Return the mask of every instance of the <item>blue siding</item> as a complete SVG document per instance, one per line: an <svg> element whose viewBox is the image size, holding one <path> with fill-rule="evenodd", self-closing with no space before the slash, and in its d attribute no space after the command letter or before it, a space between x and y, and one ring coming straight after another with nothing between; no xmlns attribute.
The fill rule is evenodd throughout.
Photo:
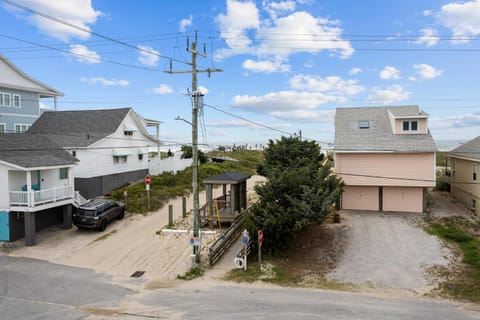
<svg viewBox="0 0 480 320"><path fill-rule="evenodd" d="M8 107L4 106L0 106L0 123L5 124L6 126L6 132L15 132L15 124L25 124L30 125L39 117L40 113L39 101L39 97L37 93L16 90L0 87L0 93L7 93L11 95L11 106ZM13 107L13 94L20 95L21 103L20 109L17 107Z"/></svg>
<svg viewBox="0 0 480 320"><path fill-rule="evenodd" d="M10 237L9 218L9 213L4 211L0 211L0 241L10 241Z"/></svg>

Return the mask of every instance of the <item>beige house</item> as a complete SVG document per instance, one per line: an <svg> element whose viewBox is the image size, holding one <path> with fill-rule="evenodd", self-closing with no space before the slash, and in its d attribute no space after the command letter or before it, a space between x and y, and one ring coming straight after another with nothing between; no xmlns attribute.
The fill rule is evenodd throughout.
<svg viewBox="0 0 480 320"><path fill-rule="evenodd" d="M477 214L480 213L480 186L478 172L480 165L480 136L454 149L448 153L450 165L451 173L450 179L451 193L454 197Z"/></svg>
<svg viewBox="0 0 480 320"><path fill-rule="evenodd" d="M345 186L340 205L342 209L408 212L424 212L426 204L426 190L435 186L435 154L437 147L428 129L428 115L416 106L396 106L394 107L377 107L337 108L335 118L335 172L343 179Z"/></svg>

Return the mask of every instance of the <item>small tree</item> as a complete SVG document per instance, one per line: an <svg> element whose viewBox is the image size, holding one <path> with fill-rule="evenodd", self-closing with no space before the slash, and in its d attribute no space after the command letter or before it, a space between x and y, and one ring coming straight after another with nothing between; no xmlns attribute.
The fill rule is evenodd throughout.
<svg viewBox="0 0 480 320"><path fill-rule="evenodd" d="M183 145L181 148L182 153L181 158L182 159L189 159L193 157L193 151L192 147L187 145ZM208 161L208 156L200 150L198 150L198 160L200 164L204 164L205 163Z"/></svg>
<svg viewBox="0 0 480 320"><path fill-rule="evenodd" d="M335 176L331 174L329 165L322 166L323 156L320 152L320 148L314 141L302 141L296 137L292 138L283 137L275 142L271 140L264 152L265 160L258 168L258 173L268 178L266 183L256 187L256 191L259 196L259 201L250 208L246 215L245 222L246 227L252 235L256 236L256 231L262 229L265 235L264 246L271 253L275 253L289 245L296 234L300 231L315 223L319 223L329 211L330 206L341 194L343 183Z"/></svg>

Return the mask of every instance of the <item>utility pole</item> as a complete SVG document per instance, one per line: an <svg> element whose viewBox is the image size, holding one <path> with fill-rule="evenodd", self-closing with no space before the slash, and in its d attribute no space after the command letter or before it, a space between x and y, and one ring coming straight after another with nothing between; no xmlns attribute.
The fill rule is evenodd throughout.
<svg viewBox="0 0 480 320"><path fill-rule="evenodd" d="M200 215L199 208L199 193L198 170L198 110L203 107L203 101L201 92L197 91L197 73L208 73L209 77L212 72L222 72L223 70L215 68L213 69L210 68L198 71L196 62L197 56L206 57L205 45L204 48L203 53L197 52L197 46L198 36L196 31L195 33L195 40L189 48L189 39L187 36L187 51L192 54L191 70L175 71L172 70L172 64L170 61L170 71L165 71L170 74L183 73L191 73L192 77L192 159L192 176L193 198L193 237L197 240L199 236ZM193 250L193 254L195 257L195 264L192 263L192 269L198 263L200 262L200 246L195 244L198 242L194 240Z"/></svg>

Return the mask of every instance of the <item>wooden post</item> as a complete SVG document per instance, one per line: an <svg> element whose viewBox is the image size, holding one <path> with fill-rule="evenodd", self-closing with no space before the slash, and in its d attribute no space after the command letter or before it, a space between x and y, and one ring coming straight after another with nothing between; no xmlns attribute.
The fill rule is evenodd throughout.
<svg viewBox="0 0 480 320"><path fill-rule="evenodd" d="M185 218L186 216L186 198L184 195L182 198L182 218Z"/></svg>
<svg viewBox="0 0 480 320"><path fill-rule="evenodd" d="M169 206L169 226L172 226L173 224L173 206L171 203Z"/></svg>

